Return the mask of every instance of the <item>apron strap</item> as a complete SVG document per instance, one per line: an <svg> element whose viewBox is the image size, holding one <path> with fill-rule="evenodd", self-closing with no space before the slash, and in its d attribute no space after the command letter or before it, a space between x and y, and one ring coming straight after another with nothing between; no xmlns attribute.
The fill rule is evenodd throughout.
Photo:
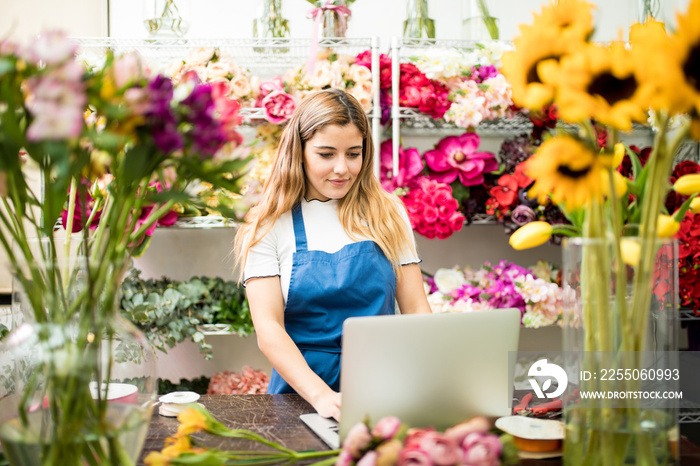
<svg viewBox="0 0 700 466"><path fill-rule="evenodd" d="M296 245L296 251L307 251L307 241L301 207L301 202L294 207L292 212L293 218L293 223Z"/></svg>

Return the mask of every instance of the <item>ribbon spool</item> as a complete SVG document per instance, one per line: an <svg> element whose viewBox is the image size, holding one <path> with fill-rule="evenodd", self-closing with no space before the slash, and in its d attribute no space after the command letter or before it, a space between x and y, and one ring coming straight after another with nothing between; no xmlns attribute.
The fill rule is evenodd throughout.
<svg viewBox="0 0 700 466"><path fill-rule="evenodd" d="M186 409L188 404L196 402L201 396L195 392L189 391L178 391L169 393L160 397L159 400L161 404L159 408L159 415L166 417L177 417L178 414ZM202 407L204 406L200 403L196 403Z"/></svg>

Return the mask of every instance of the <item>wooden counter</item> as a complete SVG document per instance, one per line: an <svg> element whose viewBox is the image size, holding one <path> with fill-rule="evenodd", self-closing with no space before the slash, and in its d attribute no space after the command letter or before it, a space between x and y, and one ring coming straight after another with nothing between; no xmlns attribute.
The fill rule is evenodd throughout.
<svg viewBox="0 0 700 466"><path fill-rule="evenodd" d="M220 421L228 427L251 430L288 448L299 451L310 450L328 450L328 447L299 420L299 414L314 412L313 408L298 395L208 395L200 397L200 402ZM165 438L175 433L179 424L178 419L162 417L155 413L152 419L139 463L143 464L142 459L152 450L162 451ZM266 447L250 442L233 439L224 439L206 434L196 435L208 446L223 449L266 449ZM681 466L700 465L700 447L691 443L686 439L681 440ZM529 466L553 466L561 464L560 459L529 461L520 463Z"/></svg>

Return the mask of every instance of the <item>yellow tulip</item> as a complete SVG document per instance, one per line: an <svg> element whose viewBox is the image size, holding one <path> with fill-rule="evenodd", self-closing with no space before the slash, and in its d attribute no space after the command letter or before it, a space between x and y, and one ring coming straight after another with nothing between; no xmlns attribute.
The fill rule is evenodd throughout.
<svg viewBox="0 0 700 466"><path fill-rule="evenodd" d="M545 243L551 238L552 232L552 227L549 223L542 221L533 221L521 227L512 234L510 238L509 243L514 249L519 250L533 248L541 245Z"/></svg>
<svg viewBox="0 0 700 466"><path fill-rule="evenodd" d="M690 211L694 214L700 213L700 197L695 197L691 202L690 207Z"/></svg>
<svg viewBox="0 0 700 466"><path fill-rule="evenodd" d="M615 192L618 198L623 196L627 191L627 179L615 170L612 173ZM601 172L601 185L602 191L604 195L608 196L610 191L609 186L610 185L609 176L607 172Z"/></svg>
<svg viewBox="0 0 700 466"><path fill-rule="evenodd" d="M678 194L689 196L696 193L700 193L700 174L688 174L680 177L674 184L673 188Z"/></svg>
<svg viewBox="0 0 700 466"><path fill-rule="evenodd" d="M626 151L623 143L616 143L614 147L613 169L617 169L620 166L624 158Z"/></svg>
<svg viewBox="0 0 700 466"><path fill-rule="evenodd" d="M622 238L620 245L622 258L623 262L626 264L634 267L638 265L640 257L641 250L641 246L639 242L631 238Z"/></svg>
<svg viewBox="0 0 700 466"><path fill-rule="evenodd" d="M661 214L657 220L657 235L663 238L667 238L671 237L677 233L680 227L680 223L675 220L672 216Z"/></svg>

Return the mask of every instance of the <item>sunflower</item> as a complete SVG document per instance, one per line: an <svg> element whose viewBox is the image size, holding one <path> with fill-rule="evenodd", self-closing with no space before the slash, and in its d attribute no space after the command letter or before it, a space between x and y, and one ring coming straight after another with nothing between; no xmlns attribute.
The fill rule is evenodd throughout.
<svg viewBox="0 0 700 466"><path fill-rule="evenodd" d="M586 206L593 199L602 199L605 192L604 185L601 181L605 177L605 173L612 161L612 157L597 154L596 151L575 138L568 136L559 136L547 140L539 148L535 154L526 163L525 173L536 181L528 192L528 197L535 198L542 204L546 203L547 196L551 196L552 201L557 204L562 205L568 210L574 210Z"/></svg>
<svg viewBox="0 0 700 466"><path fill-rule="evenodd" d="M542 69L556 65L561 57L583 45L593 29L589 3L578 0L565 0L543 9L541 15L536 15L533 25L520 25L520 36L514 40L515 50L504 54L502 60L502 72L511 85L513 101L519 106L538 111L553 101L555 88L554 83L543 79Z"/></svg>
<svg viewBox="0 0 700 466"><path fill-rule="evenodd" d="M700 110L700 0L691 0L686 13L678 15L677 21L678 25L675 34L669 36L663 28L663 24L651 21L641 25L635 25L630 32L630 41L638 63L645 66L645 73L640 75L653 94L652 108L658 110L663 109L672 114L688 113L694 109L696 113Z"/></svg>
<svg viewBox="0 0 700 466"><path fill-rule="evenodd" d="M539 15L535 14L535 20L532 26L536 28L552 28L556 29L556 34L560 41L566 43L576 43L588 40L594 29L592 10L595 6L587 1L579 0L560 0L555 3L548 6L544 7Z"/></svg>
<svg viewBox="0 0 700 466"><path fill-rule="evenodd" d="M606 125L622 130L631 130L633 121L646 122L646 109L649 105L647 88L639 84L636 74L631 52L620 42L607 46L588 44L582 47L579 51L563 57L558 68L550 67L542 70L551 83L555 81L559 83L556 100L560 116L563 120L576 123L586 119L593 118ZM549 72L554 76L548 77Z"/></svg>

